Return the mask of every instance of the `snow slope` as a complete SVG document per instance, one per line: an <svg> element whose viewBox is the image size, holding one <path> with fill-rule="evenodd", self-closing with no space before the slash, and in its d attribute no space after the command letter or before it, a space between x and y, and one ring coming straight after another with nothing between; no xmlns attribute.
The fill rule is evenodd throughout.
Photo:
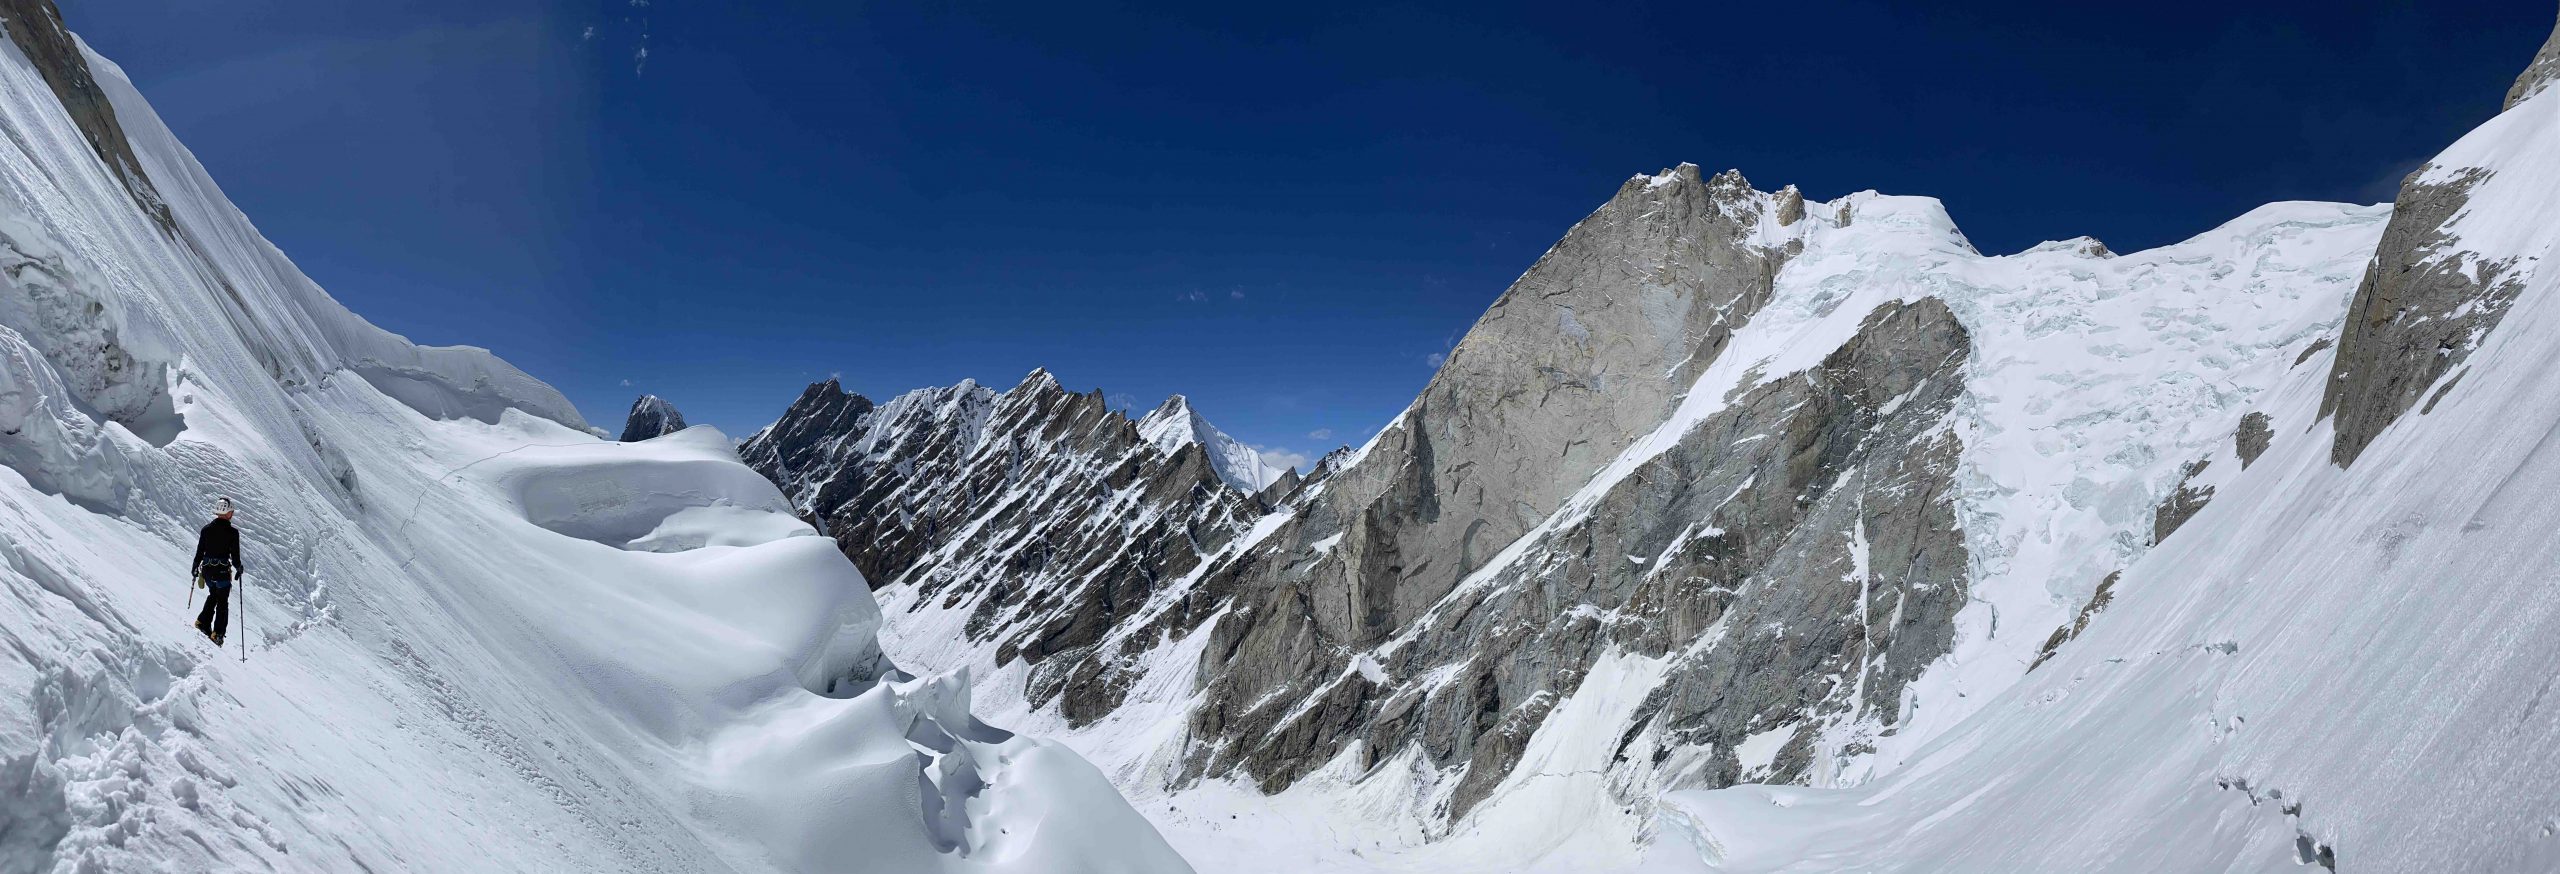
<svg viewBox="0 0 2560 874"><path fill-rule="evenodd" d="M2345 469L2331 462L2331 423L2316 419L2333 349L2316 354L2260 402L2281 425L2263 458L2218 480L2216 497L2179 534L2128 568L2112 604L2055 658L1965 722L1918 749L1903 769L1857 789L1745 787L1675 796L1673 820L1718 871L1933 870L2268 870L2315 864L2338 870L2522 871L2560 868L2560 717L2547 700L2560 659L2560 544L2549 535L2560 523L2559 401L2546 382L2560 351L2560 276L2539 272L2560 231L2560 96L2545 90L2490 121L2435 160L2419 183L2479 175L2442 255L2509 266L2524 289L2439 402L2402 416Z"/></svg>
<svg viewBox="0 0 2560 874"><path fill-rule="evenodd" d="M114 67L57 30L48 4L12 2L0 67L0 245L8 286L0 314L0 697L19 703L0 707L0 871L246 870L345 871L1188 871L1094 768L1061 746L995 729L971 717L965 671L911 679L879 657L879 611L857 571L708 427L631 445L601 441L556 392L480 350L418 348L351 315L305 278L230 205ZM185 560L215 495L239 501L247 571L236 605L233 649L217 652L188 626ZM61 100L47 77L99 91L129 144L93 149L94 106ZM126 173L101 158L130 152Z"/></svg>
<svg viewBox="0 0 2560 874"><path fill-rule="evenodd" d="M2066 624L2104 578L2140 557L2151 545L2157 505L2180 483L2185 465L2220 449L2227 457L2238 422L2282 381L2309 371L2297 356L2335 332L2390 210L2325 203L2281 203L2264 206L2185 242L2136 253L2112 256L2086 238L1985 259L1952 242L1926 253L1908 251L1909 241L1961 238L1948 223L1942 232L1811 248L1790 281L1945 300L1977 340L1953 428L1964 446L1957 504L1972 559L1970 605L1958 616L1955 648L1908 690L1899 729L1886 736L1879 725L1841 727L1821 745L1835 751L1853 742L1877 747L1874 756L1825 755L1832 769L1816 782L1856 782L1969 714L1982 695L2014 683L2053 628ZM1937 230L1943 209L1911 212L1912 219ZM2279 418L2297 428L2307 417Z"/></svg>

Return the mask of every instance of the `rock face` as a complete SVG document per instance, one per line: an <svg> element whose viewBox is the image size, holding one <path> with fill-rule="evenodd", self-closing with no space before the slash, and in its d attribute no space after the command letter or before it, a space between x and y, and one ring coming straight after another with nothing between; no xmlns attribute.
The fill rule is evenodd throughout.
<svg viewBox="0 0 2560 874"><path fill-rule="evenodd" d="M862 434L862 421L875 407L868 399L844 391L838 381L833 379L811 384L780 419L741 442L741 459L777 482L797 502L804 515L810 515L814 506L833 507L843 500L842 493L822 494L817 487L837 480L835 467L864 461L864 456L847 457L843 443ZM973 382L963 384L957 391L969 394L982 393Z"/></svg>
<svg viewBox="0 0 2560 874"><path fill-rule="evenodd" d="M2243 417L2235 436L2235 452L2244 468L2251 464L2267 450L2273 439L2272 420L2265 412L2253 411Z"/></svg>
<svg viewBox="0 0 2560 874"><path fill-rule="evenodd" d="M2433 406L2428 390L2447 391L2465 361L2504 318L2540 253L2475 238L2466 247L2460 224L2482 211L2473 193L2512 157L2494 147L2507 128L2534 123L2529 112L2509 111L2412 174L2400 189L2389 226L2350 309L2320 415L2335 416L2336 434L2331 457L2340 467L2350 466L2382 430L2422 400ZM2542 91L2560 72L2560 29L2510 91L2508 105L2513 111ZM2514 204L2489 204L2488 214L2512 211Z"/></svg>
<svg viewBox="0 0 2560 874"><path fill-rule="evenodd" d="M1703 180L1693 164L1631 180L1607 204L1580 222L1500 297L1455 348L1419 398L1358 463L1336 475L1309 515L1337 518L1367 565L1328 565L1309 585L1322 638L1346 645L1374 644L1414 620L1503 547L1524 535L1604 464L1666 417L1686 389L1769 296L1775 275L1795 247L1774 221L1772 196L1753 191L1737 172Z"/></svg>
<svg viewBox="0 0 2560 874"><path fill-rule="evenodd" d="M2071 624L2057 628L2047 639L2034 662L2029 667L2030 672L2050 660L2059 650L2061 646L2075 639L2086 630L2091 620L2112 602L2114 585L2121 579L2122 571L2110 574L2100 582L2090 600L2077 614Z"/></svg>
<svg viewBox="0 0 2560 874"><path fill-rule="evenodd" d="M2213 486L2196 484L2196 479L2210 468L2210 460L2199 460L2188 465L2185 475L2177 486L2154 511L2152 541L2155 545L2165 540L2203 509L2212 499L2214 492Z"/></svg>
<svg viewBox="0 0 2560 874"><path fill-rule="evenodd" d="M684 417L672 404L654 395L643 395L636 400L627 416L625 425L619 439L623 442L635 442L650 439L683 430L687 427Z"/></svg>
<svg viewBox="0 0 2560 874"><path fill-rule="evenodd" d="M2514 262L2476 263L2462 257L2447 257L2448 226L2468 205L2468 193L2486 174L2474 171L2435 176L2431 164L2404 182L2382 243L2350 309L2321 413L2337 419L2332 461L2343 467L2351 464L2383 429L2414 405L2439 378L2459 365L2503 316L2522 286L2508 275Z"/></svg>
<svg viewBox="0 0 2560 874"><path fill-rule="evenodd" d="M2560 80L2560 25L2555 25L2554 31L2525 70L2511 87L2505 98L2503 109L2510 109L2538 94L2556 80Z"/></svg>
<svg viewBox="0 0 2560 874"><path fill-rule="evenodd" d="M1100 393L1071 394L1045 371L1000 394L971 382L909 393L877 406L830 381L811 386L782 418L741 445L742 458L782 486L804 516L818 522L877 587L895 587L909 608L930 604L971 611L965 635L995 652L999 666L1020 660L1034 667L1029 692L1037 706L1059 699L1070 719L1089 720L1115 707L1135 658L1160 641L1150 638L1132 648L1099 652L1098 643L1172 583L1201 569L1204 559L1239 538L1264 511L1254 495L1228 484L1199 440L1176 442L1169 452L1141 434L1140 424L1109 408ZM1197 619L1177 610L1167 627L1187 630Z"/></svg>
<svg viewBox="0 0 2560 874"><path fill-rule="evenodd" d="M1540 530L1526 549L1472 577L1445 603L1393 628L1395 645L1377 648L1367 671L1345 656L1383 641L1369 630L1397 604L1376 594L1416 578L1392 533L1430 522L1435 505L1419 471L1434 455L1429 429L1400 429L1343 477L1387 458L1413 474L1371 503L1345 508L1318 497L1271 538L1276 547L1213 574L1208 588L1235 591L1244 604L1216 627L1202 670L1214 678L1193 721L1192 775L1242 770L1272 790L1357 747L1367 768L1404 751L1461 776L1442 801L1444 816L1461 817L1512 770L1530 736L1612 648L1665 663L1665 674L1618 741L1617 756L1661 768L1664 783L1722 785L1746 778L1786 781L1803 776L1816 723L1870 707L1891 711L1902 685L1947 648L1951 617L1964 601L1965 546L1952 509L1957 444L1945 428L1970 343L1943 303L1928 300L1876 309L1852 339L1816 367L1751 390L1595 500L1574 523ZM1734 752L1752 734L1794 731L1775 761L1743 763Z"/></svg>
<svg viewBox="0 0 2560 874"><path fill-rule="evenodd" d="M167 233L178 233L169 209L142 167L107 96L100 91L75 38L65 26L53 0L0 0L0 18L12 42L35 66L102 163L117 177L137 206Z"/></svg>

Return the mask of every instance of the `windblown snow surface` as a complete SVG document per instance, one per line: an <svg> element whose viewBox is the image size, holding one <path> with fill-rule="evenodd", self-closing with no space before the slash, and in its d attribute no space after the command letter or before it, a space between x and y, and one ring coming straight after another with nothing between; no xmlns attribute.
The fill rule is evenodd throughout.
<svg viewBox="0 0 2560 874"><path fill-rule="evenodd" d="M2560 98L2546 92L2487 124L2434 162L2430 179L2482 178L2449 228L2457 261L2503 265L2527 284L2519 302L2428 410L2412 409L2349 470L2330 463L2332 428L2318 413L2339 329L2391 211L2385 206L2273 203L2178 245L2119 256L2084 238L1991 258L1973 251L1936 200L1863 193L1806 209L1815 224L1762 309L1663 424L1634 444L1540 530L1558 528L1744 389L1820 363L1880 302L1943 299L1974 337L1964 400L1945 425L1964 442L1957 508L1975 567L1953 649L1907 690L1897 725L1867 715L1789 725L1740 745L1741 759L1764 761L1797 732L1816 732L1812 784L1651 793L1609 754L1663 663L1610 653L1531 739L1519 765L1485 802L1456 823L1436 825L1425 812L1446 781L1401 757L1364 771L1347 755L1273 797L1236 782L1173 782L1204 634L1164 647L1118 712L1081 729L1023 703L1018 664L990 675L988 709L1005 721L1059 737L1096 760L1195 864L1222 871L1764 871L2295 870L2553 870L2560 861L2560 704L2548 700L2560 662L2560 502L2560 398L2546 383L2560 363L2560 304L2535 268L2560 234ZM992 666L957 633L966 616L890 592L889 652L917 664ZM2153 513L2199 460L2214 500L2157 548ZM2110 605L2034 671L2040 648L2118 570ZM2233 436L2251 412L2272 421L2271 447L2244 467ZM1470 578L1483 581L1533 548L1534 531ZM1280 526L1285 507L1233 550Z"/></svg>
<svg viewBox="0 0 2560 874"><path fill-rule="evenodd" d="M878 656L879 611L856 570L708 427L627 445L601 441L558 393L479 349L415 347L338 307L253 230L109 62L86 56L170 222L161 225L92 148L25 52L0 41L0 380L0 699L0 871L1188 871L1096 770L1065 747L1001 731L972 718L965 671L910 679ZM186 562L215 495L239 502L248 573L235 605L232 648L218 652L189 626Z"/></svg>

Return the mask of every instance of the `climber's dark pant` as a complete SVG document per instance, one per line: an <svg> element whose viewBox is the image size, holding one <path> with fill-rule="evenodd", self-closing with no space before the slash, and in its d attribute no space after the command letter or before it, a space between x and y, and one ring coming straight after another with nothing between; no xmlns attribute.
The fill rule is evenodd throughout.
<svg viewBox="0 0 2560 874"><path fill-rule="evenodd" d="M232 584L227 582L208 581L209 595L196 621L196 627L218 637L226 633L229 610L228 601L232 591Z"/></svg>

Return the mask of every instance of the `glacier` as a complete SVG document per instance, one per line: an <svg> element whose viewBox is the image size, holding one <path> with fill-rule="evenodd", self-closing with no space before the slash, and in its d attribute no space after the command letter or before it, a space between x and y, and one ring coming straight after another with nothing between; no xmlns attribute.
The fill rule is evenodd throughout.
<svg viewBox="0 0 2560 874"><path fill-rule="evenodd" d="M2319 415L2338 349L2322 348L2261 402L2282 426L2260 460L2217 479L2214 499L2174 536L2130 566L2107 612L2052 661L1916 751L1904 768L1859 787L1743 787L1672 795L1668 817L1718 871L1937 870L2263 870L2315 865L2332 870L2527 871L2560 867L2560 794L2551 777L2560 719L2545 707L2560 649L2560 601L2551 586L2560 548L2553 540L2560 403L2543 383L2560 345L2559 278L2538 273L2560 233L2560 97L2520 82L2517 102L2412 175L2412 190L2458 178L2477 180L2427 257L2497 265L2520 286L2511 309L2425 407L2400 416L2344 467L2333 460L2334 424Z"/></svg>

